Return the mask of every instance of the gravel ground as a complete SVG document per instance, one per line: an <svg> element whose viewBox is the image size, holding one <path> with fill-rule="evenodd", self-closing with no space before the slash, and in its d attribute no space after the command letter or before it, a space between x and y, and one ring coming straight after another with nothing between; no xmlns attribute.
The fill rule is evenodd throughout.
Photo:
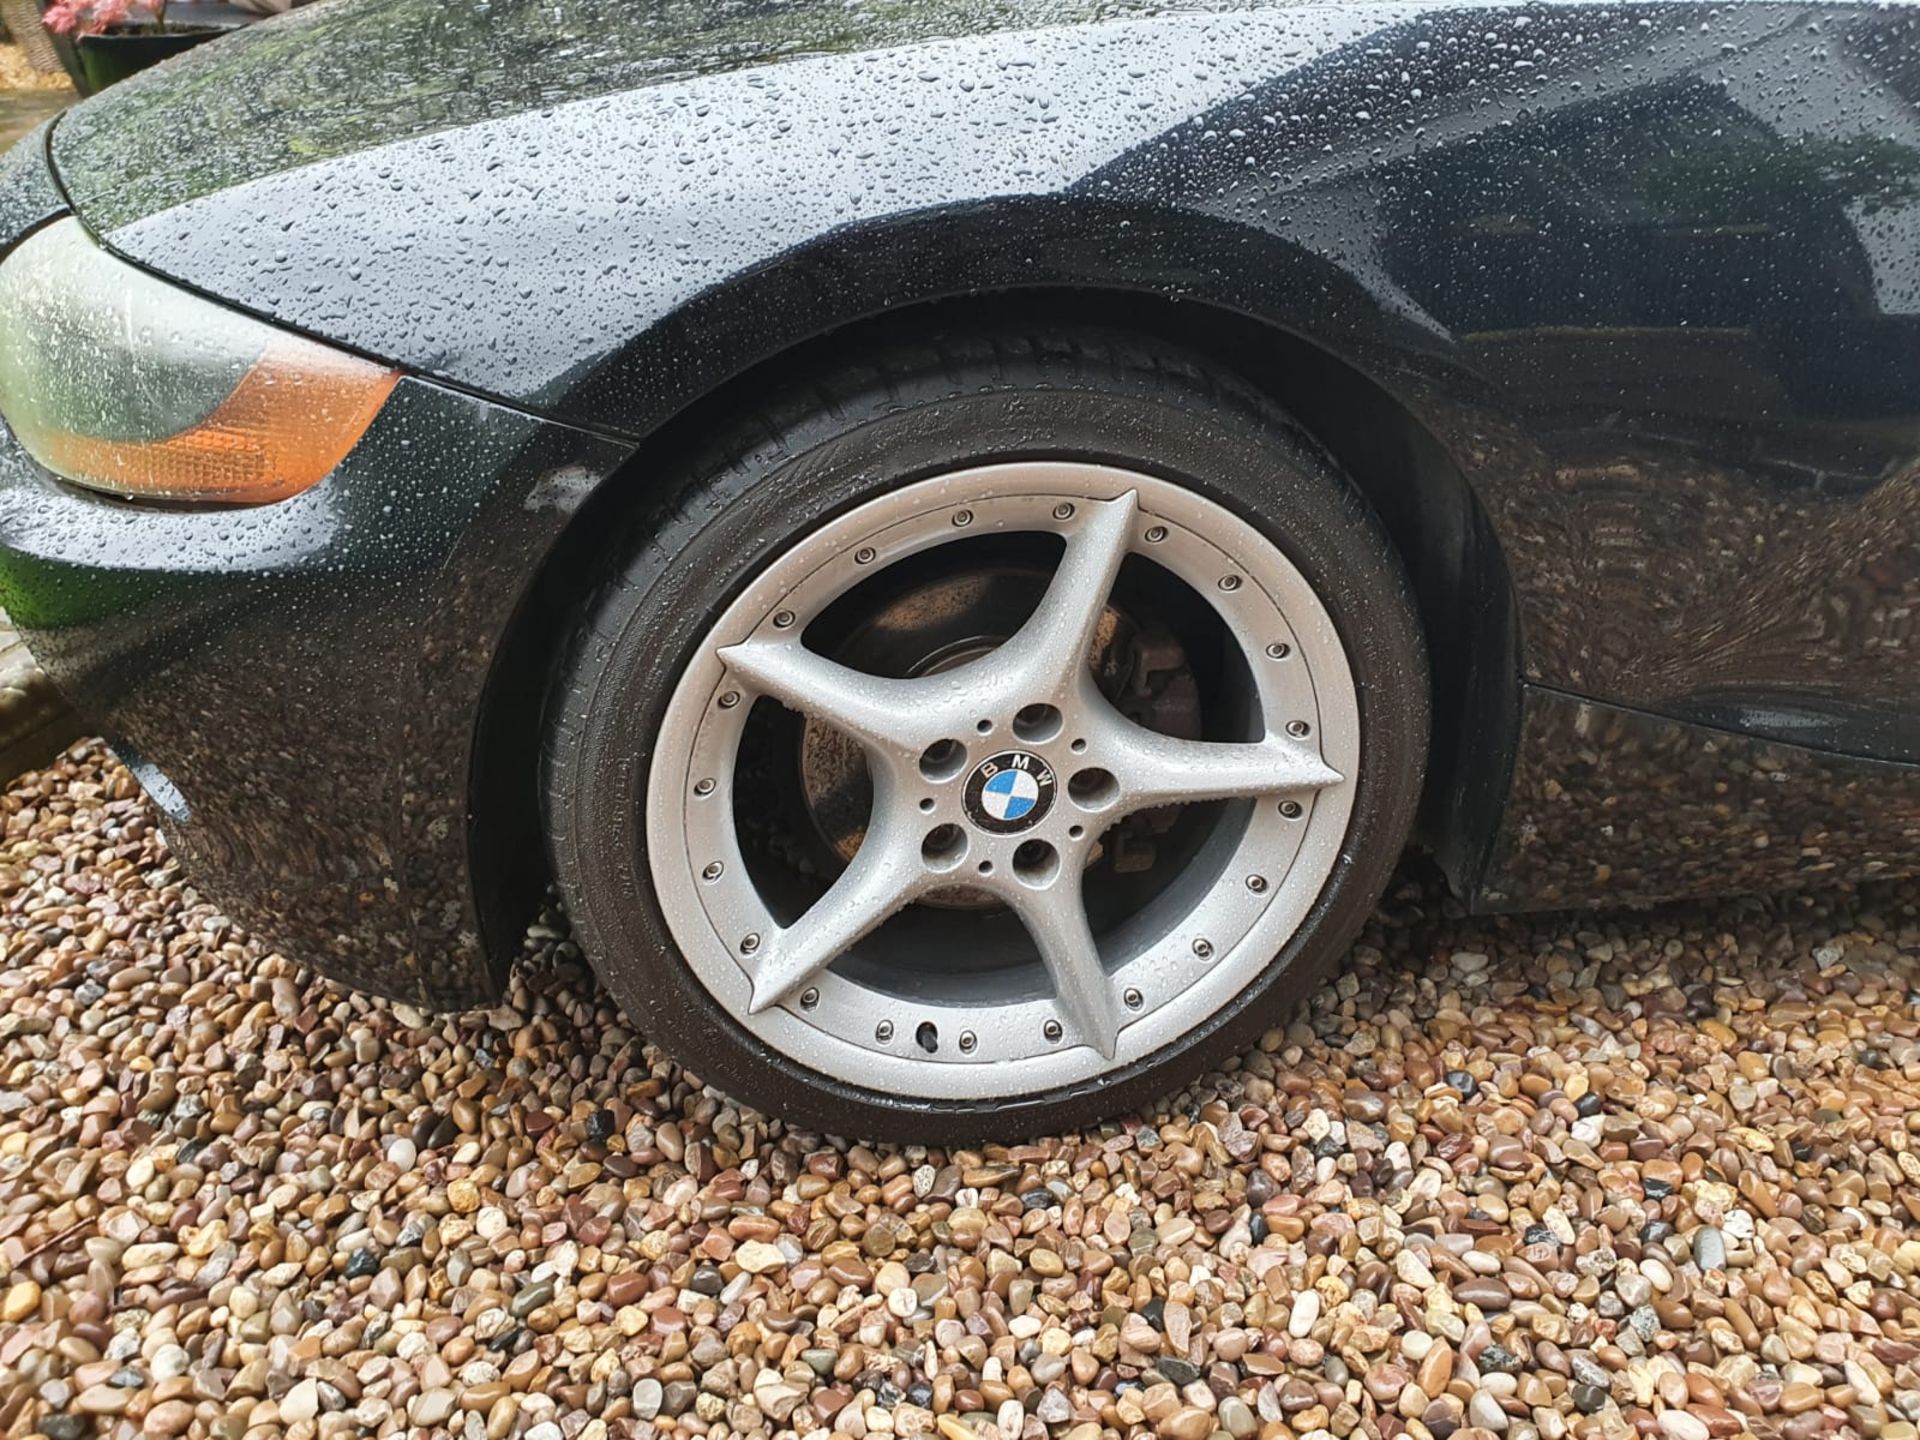
<svg viewBox="0 0 1920 1440"><path fill-rule="evenodd" d="M1100 1436L1537 1440L1839 1435L1914 1440L1920 1408L1920 1154L1919 885L1595 918L1466 919L1419 878L1399 885L1337 982L1229 1072L1098 1133L962 1152L869 1148L793 1132L717 1097L627 1029L554 923L535 927L508 1006L437 1021L312 979L236 930L178 873L130 776L82 746L5 793L0 902L0 1431L288 1437L413 1432L552 1440L666 1433L1093 1440Z"/></svg>
<svg viewBox="0 0 1920 1440"><path fill-rule="evenodd" d="M72 92L72 84L64 74L45 74L35 70L18 44L0 40L0 90Z"/></svg>

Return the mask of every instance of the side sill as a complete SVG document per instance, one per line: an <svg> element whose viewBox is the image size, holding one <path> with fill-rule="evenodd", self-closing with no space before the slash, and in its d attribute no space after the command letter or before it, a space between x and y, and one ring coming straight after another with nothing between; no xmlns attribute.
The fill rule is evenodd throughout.
<svg viewBox="0 0 1920 1440"><path fill-rule="evenodd" d="M1890 879L1920 873L1920 765L1849 757L1599 703L1547 688L1523 686L1520 740L1501 826L1469 905L1482 912L1638 905L1683 898Z"/></svg>

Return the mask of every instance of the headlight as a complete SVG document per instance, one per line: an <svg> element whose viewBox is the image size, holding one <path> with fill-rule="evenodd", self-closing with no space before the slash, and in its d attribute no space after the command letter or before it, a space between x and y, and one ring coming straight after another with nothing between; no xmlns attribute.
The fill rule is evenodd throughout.
<svg viewBox="0 0 1920 1440"><path fill-rule="evenodd" d="M338 465L371 423L399 378L395 371L278 329L190 294L117 259L97 245L77 220L67 218L30 235L0 266L0 413L27 452L48 470L79 485L130 497L245 504L282 500L315 484Z"/></svg>

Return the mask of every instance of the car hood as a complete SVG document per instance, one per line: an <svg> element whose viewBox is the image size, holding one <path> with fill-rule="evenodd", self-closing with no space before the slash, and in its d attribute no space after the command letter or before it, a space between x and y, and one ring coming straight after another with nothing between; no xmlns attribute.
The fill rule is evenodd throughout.
<svg viewBox="0 0 1920 1440"><path fill-rule="evenodd" d="M93 230L104 233L195 199L300 166L432 133L672 80L812 55L879 49L927 39L1082 22L1148 11L1240 9L1234 0L1188 6L1127 0L619 0L330 0L228 36L113 88L62 119L52 144L56 167L75 209Z"/></svg>

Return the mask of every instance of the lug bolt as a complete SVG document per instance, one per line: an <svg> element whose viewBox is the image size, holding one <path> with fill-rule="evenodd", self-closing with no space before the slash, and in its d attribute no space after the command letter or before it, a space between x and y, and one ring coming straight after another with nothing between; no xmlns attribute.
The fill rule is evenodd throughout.
<svg viewBox="0 0 1920 1440"><path fill-rule="evenodd" d="M1248 889L1254 893L1264 893L1268 887L1268 882L1264 876L1256 874L1247 876L1245 883Z"/></svg>
<svg viewBox="0 0 1920 1440"><path fill-rule="evenodd" d="M963 509L955 513L952 518L953 525L960 528L964 528L972 523L974 518L973 512Z"/></svg>
<svg viewBox="0 0 1920 1440"><path fill-rule="evenodd" d="M1210 940L1202 937L1194 940L1191 947L1195 956L1203 959L1210 958L1215 950Z"/></svg>
<svg viewBox="0 0 1920 1440"><path fill-rule="evenodd" d="M783 629L791 627L795 622L796 616L792 610L781 610L773 615L773 625L777 628Z"/></svg>
<svg viewBox="0 0 1920 1440"><path fill-rule="evenodd" d="M958 1038L959 1049L964 1053L972 1053L977 1045L976 1035L970 1031L963 1031Z"/></svg>
<svg viewBox="0 0 1920 1440"><path fill-rule="evenodd" d="M1240 587L1241 583L1240 577L1233 575L1227 575L1220 578L1218 588L1225 592L1237 591Z"/></svg>
<svg viewBox="0 0 1920 1440"><path fill-rule="evenodd" d="M1048 1041L1057 1042L1062 1038L1063 1028L1058 1020L1050 1019L1043 1024L1043 1033Z"/></svg>
<svg viewBox="0 0 1920 1440"><path fill-rule="evenodd" d="M696 796L705 797L711 795L716 787L716 782L711 778L703 778L696 782L693 788Z"/></svg>
<svg viewBox="0 0 1920 1440"><path fill-rule="evenodd" d="M864 565L872 563L876 556L876 552L870 547L863 547L855 551L854 559L857 564Z"/></svg>
<svg viewBox="0 0 1920 1440"><path fill-rule="evenodd" d="M1149 543L1159 543L1167 537L1167 529L1163 526L1155 525L1149 527L1144 534L1144 539Z"/></svg>
<svg viewBox="0 0 1920 1440"><path fill-rule="evenodd" d="M703 879L710 882L719 879L725 871L722 862L715 861L706 865L702 872Z"/></svg>
<svg viewBox="0 0 1920 1440"><path fill-rule="evenodd" d="M758 933L749 933L740 941L740 950L742 954L752 954L760 947L761 938Z"/></svg>
<svg viewBox="0 0 1920 1440"><path fill-rule="evenodd" d="M818 989L810 987L801 993L800 1000L801 1007L809 1010L817 1006L819 999Z"/></svg>
<svg viewBox="0 0 1920 1440"><path fill-rule="evenodd" d="M1145 1001L1142 994L1138 989L1130 988L1123 993L1123 1001L1129 1009L1139 1010Z"/></svg>
<svg viewBox="0 0 1920 1440"><path fill-rule="evenodd" d="M1268 657L1277 660L1285 659L1291 654L1291 646L1284 642L1276 642L1268 646L1266 650Z"/></svg>
<svg viewBox="0 0 1920 1440"><path fill-rule="evenodd" d="M875 1026L875 1040L880 1043L889 1043L893 1037L894 1027L890 1021L882 1020Z"/></svg>
<svg viewBox="0 0 1920 1440"><path fill-rule="evenodd" d="M1053 516L1056 520L1065 520L1071 518L1076 508L1070 503L1062 502L1054 507Z"/></svg>
<svg viewBox="0 0 1920 1440"><path fill-rule="evenodd" d="M720 695L718 703L721 709L730 709L736 707L740 699L739 692L729 691Z"/></svg>
<svg viewBox="0 0 1920 1440"><path fill-rule="evenodd" d="M1299 819L1303 812L1303 808L1298 801L1287 800L1282 802L1279 807L1280 812L1286 819Z"/></svg>

